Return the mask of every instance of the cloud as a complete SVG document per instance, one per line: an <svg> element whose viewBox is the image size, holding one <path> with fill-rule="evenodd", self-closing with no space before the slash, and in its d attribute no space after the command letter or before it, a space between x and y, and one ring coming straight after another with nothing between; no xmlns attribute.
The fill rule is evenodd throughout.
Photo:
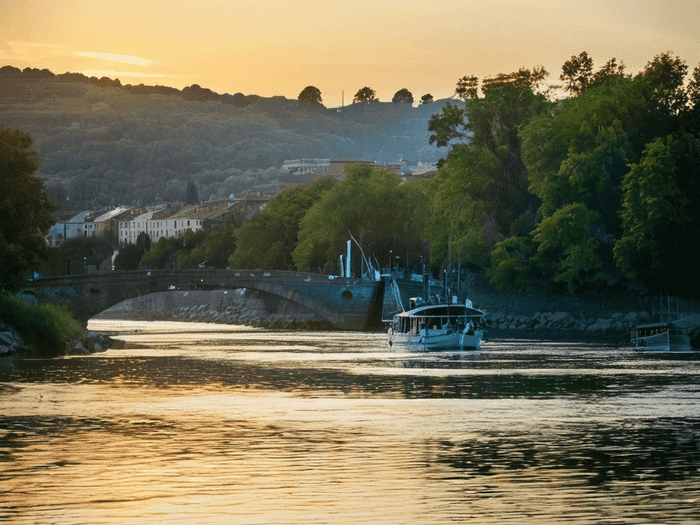
<svg viewBox="0 0 700 525"><path fill-rule="evenodd" d="M106 61L111 62L126 63L134 65L144 66L153 65L155 62L151 60L127 55L123 55L95 52L83 52L75 51L71 53L77 56L100 59Z"/></svg>

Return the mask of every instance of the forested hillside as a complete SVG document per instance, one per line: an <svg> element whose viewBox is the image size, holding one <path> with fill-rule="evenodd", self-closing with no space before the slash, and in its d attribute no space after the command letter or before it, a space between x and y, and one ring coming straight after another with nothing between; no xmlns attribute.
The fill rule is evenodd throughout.
<svg viewBox="0 0 700 525"><path fill-rule="evenodd" d="M30 134L40 158L39 176L45 179L51 194L75 201L93 201L99 204L128 204L183 199L188 181L194 182L202 199L219 198L246 191L258 191L273 194L286 183L309 181L292 179L280 168L284 160L299 158L358 158L393 163L400 160L434 162L444 155L444 149L429 144L428 121L445 103L438 101L416 107L405 103L377 102L351 105L341 109L302 104L283 97L264 98L240 93L220 95L196 85L180 90L159 86L122 86L118 80L89 78L76 74L56 75L47 70L23 70L7 66L0 68L0 126L21 129Z"/></svg>

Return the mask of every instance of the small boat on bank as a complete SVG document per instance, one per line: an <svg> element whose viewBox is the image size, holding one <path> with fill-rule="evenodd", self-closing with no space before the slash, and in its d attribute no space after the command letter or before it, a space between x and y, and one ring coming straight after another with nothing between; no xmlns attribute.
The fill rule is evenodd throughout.
<svg viewBox="0 0 700 525"><path fill-rule="evenodd" d="M676 317L676 321L672 320L671 311L671 302L669 296L667 307L667 316L663 316L663 300L661 296L659 313L660 321L642 324L637 326L631 334L631 343L633 347L655 350L684 350L692 348L691 338L688 329L690 325L687 320L681 317L678 311L678 300L676 303L677 308Z"/></svg>
<svg viewBox="0 0 700 525"><path fill-rule="evenodd" d="M388 331L388 341L390 346L404 346L412 349L425 350L479 350L484 332L481 324L486 313L473 307L471 301L467 300L464 304L436 304L418 305L409 310L395 315Z"/></svg>
<svg viewBox="0 0 700 525"><path fill-rule="evenodd" d="M643 348L655 350L663 350L686 349L691 347L691 340L689 335L682 332L673 322L658 322L638 325L631 335L631 343L634 348Z"/></svg>

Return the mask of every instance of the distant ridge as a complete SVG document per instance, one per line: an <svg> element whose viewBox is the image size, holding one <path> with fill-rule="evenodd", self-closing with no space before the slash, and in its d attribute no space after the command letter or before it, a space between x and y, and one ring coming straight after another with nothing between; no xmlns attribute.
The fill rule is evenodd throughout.
<svg viewBox="0 0 700 525"><path fill-rule="evenodd" d="M148 204L182 199L189 180L195 184L202 201L221 199L244 192L272 195L287 184L309 183L316 175L295 175L281 168L285 160L302 158L361 159L379 164L415 163L432 164L445 155L447 151L429 143L428 121L446 103L460 103L452 99L440 100L414 107L410 104L386 102L351 104L341 108L309 107L282 96L265 97L241 94L219 94L195 84L181 90L164 86L124 85L117 79L89 77L79 73L55 74L48 70L5 66L0 68L0 125L22 129L30 133L42 163L38 173L45 181L52 198L85 206Z"/></svg>

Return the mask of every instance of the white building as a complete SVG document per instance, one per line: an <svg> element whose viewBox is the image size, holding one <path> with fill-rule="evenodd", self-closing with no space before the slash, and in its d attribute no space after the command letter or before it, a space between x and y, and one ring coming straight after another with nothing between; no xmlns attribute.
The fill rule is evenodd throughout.
<svg viewBox="0 0 700 525"><path fill-rule="evenodd" d="M196 232L202 230L202 220L184 217L172 218L158 218L158 215L161 210L147 212L128 221L120 221L118 227L120 244L135 244L138 237L141 233L146 233L152 244L156 243L162 238L178 237L183 235L188 231Z"/></svg>

